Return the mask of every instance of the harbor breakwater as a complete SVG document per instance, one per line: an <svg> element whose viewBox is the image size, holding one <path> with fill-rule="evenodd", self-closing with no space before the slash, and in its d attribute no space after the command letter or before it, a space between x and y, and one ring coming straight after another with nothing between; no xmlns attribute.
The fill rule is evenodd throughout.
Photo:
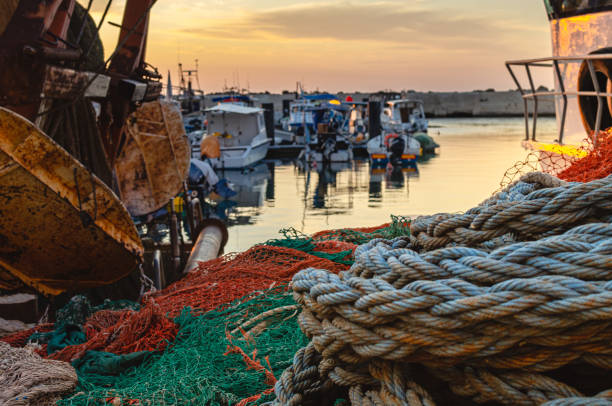
<svg viewBox="0 0 612 406"><path fill-rule="evenodd" d="M518 91L482 91L460 92L410 92L395 93L402 98L413 98L423 100L425 112L428 117L510 117L523 115L523 99ZM295 93L276 94L268 93L255 93L251 95L258 104L273 103L277 118L282 117L283 107L283 100L292 100L296 97ZM371 97L379 97L382 93L357 93L338 93L338 97L344 100L349 96L356 102L368 101ZM539 100L538 114L544 116L554 116L554 104L551 98ZM214 104L210 98L206 99L207 106Z"/></svg>

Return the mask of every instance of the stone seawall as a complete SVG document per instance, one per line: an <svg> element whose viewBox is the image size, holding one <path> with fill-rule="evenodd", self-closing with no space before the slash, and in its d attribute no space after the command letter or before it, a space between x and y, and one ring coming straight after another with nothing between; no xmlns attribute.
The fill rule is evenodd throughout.
<svg viewBox="0 0 612 406"><path fill-rule="evenodd" d="M473 92L407 92L402 97L419 99L423 101L426 115L430 117L483 117L506 116L523 116L523 101L518 91L503 91L499 92L485 91L475 91ZM283 100L294 100L295 94L279 94L257 93L252 95L257 105L264 103L274 103L276 115L281 115ZM541 99L539 103L538 114L544 116L554 116L554 105L551 99ZM373 95L369 93L337 93L343 101L348 95L352 97L355 102L366 101Z"/></svg>

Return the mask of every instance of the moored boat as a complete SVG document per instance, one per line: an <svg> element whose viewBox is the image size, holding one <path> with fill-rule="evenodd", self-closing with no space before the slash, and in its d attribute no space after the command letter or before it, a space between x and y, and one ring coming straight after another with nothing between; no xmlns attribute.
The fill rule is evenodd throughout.
<svg viewBox="0 0 612 406"><path fill-rule="evenodd" d="M271 140L267 137L263 114L263 109L231 103L221 103L206 110L207 120L207 134L217 136L220 144L220 157L211 159L214 168L231 169L238 169L250 166L264 159L267 153Z"/></svg>

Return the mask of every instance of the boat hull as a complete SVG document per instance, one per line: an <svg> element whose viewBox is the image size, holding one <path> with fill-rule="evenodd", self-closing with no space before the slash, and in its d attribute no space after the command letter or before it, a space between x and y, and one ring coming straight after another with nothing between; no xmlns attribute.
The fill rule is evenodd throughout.
<svg viewBox="0 0 612 406"><path fill-rule="evenodd" d="M372 163L372 167L382 167L387 165L390 160L391 154L384 142L383 136L381 135L369 140L367 146L367 152ZM400 161L401 166L406 168L414 166L418 157L421 156L422 152L419 142L414 139L414 138L403 135L402 136L405 140L405 146Z"/></svg>
<svg viewBox="0 0 612 406"><path fill-rule="evenodd" d="M259 141L254 141L250 144L245 146L227 147L221 147L221 156L217 159L211 159L212 164L215 169L239 169L251 166L265 158L269 148L271 140L267 138Z"/></svg>

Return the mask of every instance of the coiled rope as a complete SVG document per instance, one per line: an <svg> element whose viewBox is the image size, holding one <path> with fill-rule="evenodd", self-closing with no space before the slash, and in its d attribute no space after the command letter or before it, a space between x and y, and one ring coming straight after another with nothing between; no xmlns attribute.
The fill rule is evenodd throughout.
<svg viewBox="0 0 612 406"><path fill-rule="evenodd" d="M411 236L387 240L374 240L355 251L356 260L350 270L337 275L324 270L308 268L295 275L292 282L295 300L304 308L299 317L300 327L311 340L309 345L296 354L293 365L284 372L275 387L276 404L319 404L333 388L348 387L352 405L430 405L434 403L427 390L414 380L421 375L412 370L420 369L448 384L454 393L481 402L493 401L504 404L549 405L611 404L610 390L590 399L577 389L550 376L567 365L586 365L606 376L612 368L612 261L612 176L585 184L566 183L544 174L530 174L465 214L443 214L419 218L411 224Z"/></svg>
<svg viewBox="0 0 612 406"><path fill-rule="evenodd" d="M411 224L411 238L414 247L425 250L431 250L452 245L459 245L475 247L486 242L495 243L495 239L504 236L519 241L540 239L550 235L557 235L568 229L585 222L599 221L610 216L612 209L612 182L610 177L586 183L566 183L544 173L530 173L480 205L462 214L440 214L431 216L417 217Z"/></svg>

